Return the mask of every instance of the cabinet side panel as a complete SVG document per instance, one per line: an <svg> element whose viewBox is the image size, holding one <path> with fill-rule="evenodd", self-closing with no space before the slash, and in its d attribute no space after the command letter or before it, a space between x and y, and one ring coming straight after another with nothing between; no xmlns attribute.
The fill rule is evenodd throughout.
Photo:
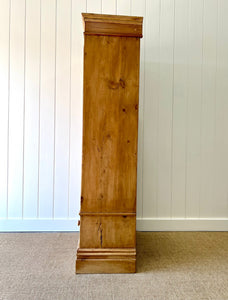
<svg viewBox="0 0 228 300"><path fill-rule="evenodd" d="M135 216L81 216L80 241L80 248L135 248L136 244L136 220Z"/></svg>
<svg viewBox="0 0 228 300"><path fill-rule="evenodd" d="M138 108L139 72L139 38L114 37L106 36L85 36L84 61L84 98L83 121L83 155L82 178L81 212L135 212L136 208L136 184L137 150Z"/></svg>

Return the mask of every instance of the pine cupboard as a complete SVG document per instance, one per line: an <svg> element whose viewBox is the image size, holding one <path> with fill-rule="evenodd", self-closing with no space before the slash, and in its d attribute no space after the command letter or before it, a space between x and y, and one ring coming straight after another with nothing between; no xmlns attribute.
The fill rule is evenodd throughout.
<svg viewBox="0 0 228 300"><path fill-rule="evenodd" d="M80 238L77 251L76 268L76 273L131 273L136 271L136 196L137 162L138 116L139 76L140 39L142 35L142 17L136 17L90 14L83 13L84 29L84 76L83 99L83 143L81 197L80 222Z"/></svg>

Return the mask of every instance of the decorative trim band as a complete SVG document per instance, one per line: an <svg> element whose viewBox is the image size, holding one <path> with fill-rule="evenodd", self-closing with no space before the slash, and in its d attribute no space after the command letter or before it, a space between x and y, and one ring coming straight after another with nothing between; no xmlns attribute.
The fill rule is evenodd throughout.
<svg viewBox="0 0 228 300"><path fill-rule="evenodd" d="M134 273L136 269L136 248L108 248L92 249L78 248L77 251L76 269L76 273Z"/></svg>
<svg viewBox="0 0 228 300"><path fill-rule="evenodd" d="M113 212L112 213L106 212L80 212L79 215L82 216L136 216L136 213L132 212L133 213L125 212L127 213L121 212L115 212L117 213Z"/></svg>
<svg viewBox="0 0 228 300"><path fill-rule="evenodd" d="M171 218L137 218L137 225L136 227L138 231L228 231L228 218Z"/></svg>
<svg viewBox="0 0 228 300"><path fill-rule="evenodd" d="M114 15L91 14L83 13L82 12L82 16L84 21L84 35L101 35L116 36L131 37L135 37L142 38L142 26L143 18L141 17L116 16Z"/></svg>

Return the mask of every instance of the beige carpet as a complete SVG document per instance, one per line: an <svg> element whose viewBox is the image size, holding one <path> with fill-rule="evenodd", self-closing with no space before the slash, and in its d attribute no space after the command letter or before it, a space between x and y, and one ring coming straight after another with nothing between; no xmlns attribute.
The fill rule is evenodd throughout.
<svg viewBox="0 0 228 300"><path fill-rule="evenodd" d="M20 233L0 234L0 299L11 299L15 300L26 299L89 299L94 300L123 299L184 299L228 299L228 232L221 233L191 232L159 232L155 233L137 233L137 274L85 275L75 275L75 256L78 234L74 233Z"/></svg>

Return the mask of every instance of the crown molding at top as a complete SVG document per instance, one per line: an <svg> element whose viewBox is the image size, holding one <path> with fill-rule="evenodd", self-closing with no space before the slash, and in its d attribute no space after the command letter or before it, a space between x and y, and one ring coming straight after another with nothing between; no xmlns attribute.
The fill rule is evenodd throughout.
<svg viewBox="0 0 228 300"><path fill-rule="evenodd" d="M142 38L142 29L143 17L127 16L112 15L98 14L86 13L82 13L84 24L84 34L95 35L101 35L120 36L133 37L137 37Z"/></svg>

